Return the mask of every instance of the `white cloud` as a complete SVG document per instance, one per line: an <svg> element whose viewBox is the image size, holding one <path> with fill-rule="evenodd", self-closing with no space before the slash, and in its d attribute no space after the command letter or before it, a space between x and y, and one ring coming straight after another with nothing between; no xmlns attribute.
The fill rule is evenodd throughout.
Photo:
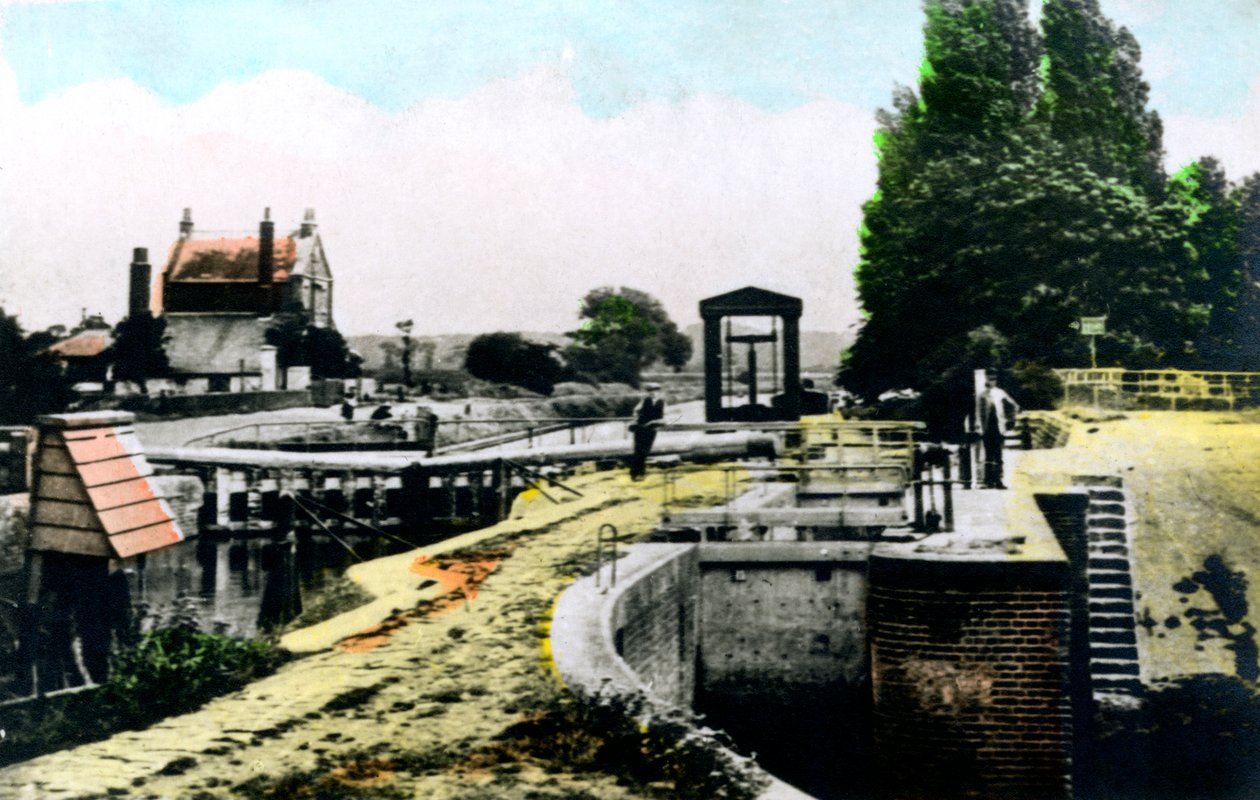
<svg viewBox="0 0 1260 800"><path fill-rule="evenodd" d="M678 105L646 104L612 120L594 120L581 113L564 67L544 67L518 79L493 83L460 100L432 100L398 113L385 112L302 71L272 71L240 84L225 84L192 104L172 106L126 80L89 84L28 107L19 105L10 72L0 63L0 301L30 328L75 320L81 306L115 319L124 313L127 265L132 246L147 246L156 265L175 236L181 208L190 205L200 228L251 228L268 205L281 230L299 220L303 207L315 206L336 280L338 324L348 332L389 331L396 319L413 317L420 332L570 328L581 296L596 285L629 285L656 294L681 325L695 321L698 299L752 283L804 297L807 327L841 329L856 319L852 280L861 202L873 192L875 165L869 142L874 123L868 111L824 101L774 115L728 97L696 97Z"/></svg>
<svg viewBox="0 0 1260 800"><path fill-rule="evenodd" d="M1164 143L1167 154L1166 163L1171 172L1203 156L1210 155L1221 161L1229 178L1236 181L1260 170L1260 137L1255 136L1260 127L1260 73L1252 79L1248 100L1236 115L1209 118L1181 116L1171 116L1164 119Z"/></svg>

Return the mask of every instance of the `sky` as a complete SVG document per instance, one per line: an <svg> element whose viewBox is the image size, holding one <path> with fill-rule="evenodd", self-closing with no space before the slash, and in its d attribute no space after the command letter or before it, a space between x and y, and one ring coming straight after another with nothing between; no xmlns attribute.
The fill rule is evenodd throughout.
<svg viewBox="0 0 1260 800"><path fill-rule="evenodd" d="M306 207L313 207L335 279L335 316L344 333L392 332L395 321L413 318L418 334L501 330L566 331L575 327L581 295L598 286L630 286L656 295L681 326L697 322L699 299L751 284L800 296L805 302L804 328L844 332L859 320L853 280L862 203L872 194L877 170L871 144L876 109L889 105L895 84L913 84L921 58L921 0L773 0L594 2L375 2L371 0L0 2L0 304L29 330L78 321L82 308L115 321L125 314L127 266L133 247L147 247L158 266L176 237L181 210L190 206L198 229L254 231L267 206L280 231L296 228ZM1236 180L1260 168L1260 0L1101 0L1105 12L1138 36L1153 107L1164 119L1169 168L1212 153Z"/></svg>

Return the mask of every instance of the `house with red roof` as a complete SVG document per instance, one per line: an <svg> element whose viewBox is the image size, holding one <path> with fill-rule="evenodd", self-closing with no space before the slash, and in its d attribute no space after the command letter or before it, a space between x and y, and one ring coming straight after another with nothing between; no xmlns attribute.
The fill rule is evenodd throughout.
<svg viewBox="0 0 1260 800"><path fill-rule="evenodd" d="M98 315L84 316L84 318L68 336L64 336L50 345L43 351L56 359L61 366L69 382L76 385L91 384L104 384L108 377L109 363L107 351L113 343L112 328ZM97 385L96 390L100 391L101 387Z"/></svg>
<svg viewBox="0 0 1260 800"><path fill-rule="evenodd" d="M183 391L236 391L285 388L285 376L276 374L275 350L266 343L266 332L280 312L300 312L312 326L335 328L332 313L333 280L312 209L307 209L300 226L287 235L277 236L267 208L255 235L230 236L218 231L197 231L190 209L184 209L177 240L172 244L165 264L154 280L151 301L148 290L148 263L133 263L131 297L132 310L147 308L166 319L166 352L173 372L172 380Z"/></svg>

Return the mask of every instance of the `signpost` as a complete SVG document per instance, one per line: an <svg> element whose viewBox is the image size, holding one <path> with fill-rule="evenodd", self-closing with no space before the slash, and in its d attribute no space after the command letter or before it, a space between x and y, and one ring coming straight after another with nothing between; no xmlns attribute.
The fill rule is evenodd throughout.
<svg viewBox="0 0 1260 800"><path fill-rule="evenodd" d="M1079 321L1079 328L1081 335L1085 335L1090 337L1090 345L1091 369L1097 369L1096 358L1096 337L1105 334L1106 316L1098 317L1081 317Z"/></svg>

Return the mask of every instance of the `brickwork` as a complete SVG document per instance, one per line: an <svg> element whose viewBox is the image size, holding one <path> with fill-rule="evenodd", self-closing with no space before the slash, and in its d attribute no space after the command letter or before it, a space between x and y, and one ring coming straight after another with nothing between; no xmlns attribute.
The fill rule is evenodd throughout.
<svg viewBox="0 0 1260 800"><path fill-rule="evenodd" d="M614 647L641 682L650 687L654 697L681 706L690 706L694 698L696 679L696 654L699 613L699 583L696 550L692 547L684 553L655 567L651 572L637 579L617 600L612 613Z"/></svg>
<svg viewBox="0 0 1260 800"><path fill-rule="evenodd" d="M1069 576L1066 562L1036 561L951 561L873 556L868 614L874 699L873 732L877 762L875 784L888 798L1070 798L1071 710L1069 691Z"/></svg>
<svg viewBox="0 0 1260 800"><path fill-rule="evenodd" d="M1051 449L1067 446L1070 437L1071 422L1052 412L1033 411L1023 415L1023 444L1026 449Z"/></svg>

